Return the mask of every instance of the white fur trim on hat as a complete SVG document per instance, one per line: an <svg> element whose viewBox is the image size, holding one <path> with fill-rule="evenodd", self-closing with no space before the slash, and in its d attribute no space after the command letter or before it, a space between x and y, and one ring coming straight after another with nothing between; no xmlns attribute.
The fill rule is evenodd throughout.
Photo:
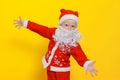
<svg viewBox="0 0 120 80"><path fill-rule="evenodd" d="M78 25L78 17L72 14L68 14L63 16L62 16L59 21L59 26L63 21L71 19L74 20Z"/></svg>

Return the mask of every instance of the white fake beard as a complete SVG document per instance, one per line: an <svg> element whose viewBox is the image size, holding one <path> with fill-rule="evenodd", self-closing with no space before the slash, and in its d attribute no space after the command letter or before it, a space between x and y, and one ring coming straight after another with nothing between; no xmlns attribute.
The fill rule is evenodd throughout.
<svg viewBox="0 0 120 80"><path fill-rule="evenodd" d="M69 30L71 31L65 29L61 26L59 26L56 30L55 35L53 35L54 40L57 42L59 42L60 45L58 46L61 47L63 50L65 46L66 47L68 47L75 46L73 47L77 46L77 42L80 40L81 36L77 29L73 30Z"/></svg>

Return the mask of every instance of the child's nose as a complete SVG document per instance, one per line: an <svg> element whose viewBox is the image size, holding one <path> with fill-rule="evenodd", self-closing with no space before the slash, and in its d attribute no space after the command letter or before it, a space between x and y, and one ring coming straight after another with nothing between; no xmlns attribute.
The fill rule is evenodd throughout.
<svg viewBox="0 0 120 80"><path fill-rule="evenodd" d="M68 30L71 30L71 27L69 25Z"/></svg>

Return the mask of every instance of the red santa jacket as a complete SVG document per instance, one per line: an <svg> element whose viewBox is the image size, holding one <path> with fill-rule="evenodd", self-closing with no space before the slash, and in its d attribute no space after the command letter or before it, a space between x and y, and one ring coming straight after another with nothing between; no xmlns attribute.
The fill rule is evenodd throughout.
<svg viewBox="0 0 120 80"><path fill-rule="evenodd" d="M54 39L53 38L54 33L55 35L56 28L49 28L45 26L37 24L33 22L29 21L24 21L24 26L29 29L39 34L44 37L49 39L50 41L48 46L48 50L46 54L45 55L42 60L44 67L48 69L49 70L59 72L70 71L70 61L69 59L71 54L80 66L84 66L84 68L87 67L88 63L90 63L90 61L88 61L88 59L82 50L79 44L77 42L77 46L75 47L71 47L69 52L65 52L61 51L62 50L58 47L55 47L55 46L60 44L58 43L57 45L56 43Z"/></svg>

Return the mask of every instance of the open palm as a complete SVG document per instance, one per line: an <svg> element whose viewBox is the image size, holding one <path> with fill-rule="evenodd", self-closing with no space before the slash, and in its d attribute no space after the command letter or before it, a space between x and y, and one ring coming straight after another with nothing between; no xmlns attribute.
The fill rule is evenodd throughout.
<svg viewBox="0 0 120 80"><path fill-rule="evenodd" d="M91 62L90 64L88 64L87 68L86 73L90 72L91 76L97 75L97 71L98 72L94 67L95 61Z"/></svg>
<svg viewBox="0 0 120 80"><path fill-rule="evenodd" d="M21 17L19 17L19 20L14 20L14 23L19 29L22 25L23 27L23 21Z"/></svg>

